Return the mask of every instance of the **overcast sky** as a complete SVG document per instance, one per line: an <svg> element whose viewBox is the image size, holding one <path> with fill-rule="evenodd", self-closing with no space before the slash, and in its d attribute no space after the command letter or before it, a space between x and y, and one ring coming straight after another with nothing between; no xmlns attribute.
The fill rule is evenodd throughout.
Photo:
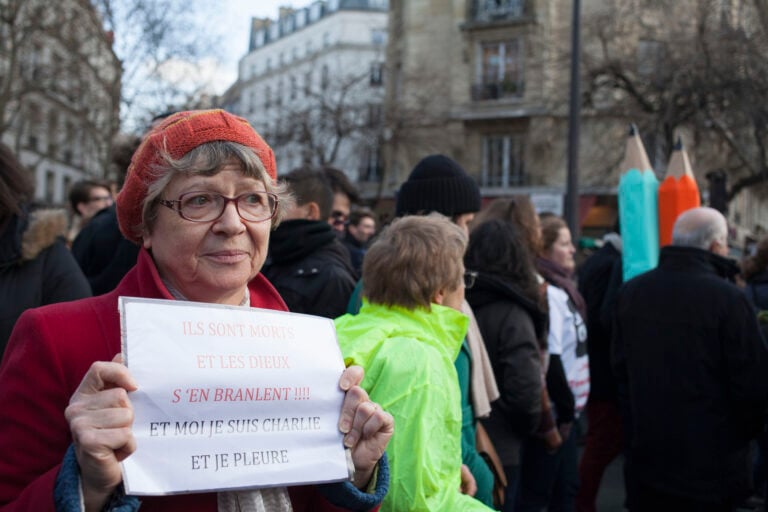
<svg viewBox="0 0 768 512"><path fill-rule="evenodd" d="M231 50L227 52L227 59L220 63L220 78L215 85L217 93L221 93L237 79L237 64L240 58L247 53L251 17L267 17L273 19L277 19L280 6L299 7L308 6L313 0L220 0L216 2L210 2L211 15L218 19L221 32L227 46Z"/></svg>

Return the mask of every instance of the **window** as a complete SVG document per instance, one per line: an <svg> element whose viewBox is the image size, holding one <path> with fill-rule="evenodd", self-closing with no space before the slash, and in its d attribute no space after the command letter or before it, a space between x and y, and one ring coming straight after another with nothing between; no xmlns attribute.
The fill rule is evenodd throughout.
<svg viewBox="0 0 768 512"><path fill-rule="evenodd" d="M315 2L310 5L309 21L312 22L317 21L322 15L322 8L323 4L319 2Z"/></svg>
<svg viewBox="0 0 768 512"><path fill-rule="evenodd" d="M524 172L522 135L491 135L483 138L482 143L482 186L489 187L499 187L522 186L527 184L527 177Z"/></svg>
<svg viewBox="0 0 768 512"><path fill-rule="evenodd" d="M254 43L251 49L255 47L260 47L264 45L265 43L265 32L264 30L260 30L254 33Z"/></svg>
<svg viewBox="0 0 768 512"><path fill-rule="evenodd" d="M37 151L39 142L38 135L43 119L43 114L39 105L35 103L29 103L27 107L27 145L32 151Z"/></svg>
<svg viewBox="0 0 768 512"><path fill-rule="evenodd" d="M328 87L329 83L329 70L327 65L323 65L321 72L321 88L324 92Z"/></svg>
<svg viewBox="0 0 768 512"><path fill-rule="evenodd" d="M307 15L308 13L306 8L300 9L295 13L295 24L297 29L302 27L306 25L307 21Z"/></svg>
<svg viewBox="0 0 768 512"><path fill-rule="evenodd" d="M330 34L327 32L326 31L323 35L323 47L327 47L330 46Z"/></svg>
<svg viewBox="0 0 768 512"><path fill-rule="evenodd" d="M658 41L648 40L639 40L637 50L637 67L638 73L642 76L648 77L657 74L661 67L666 51L664 43Z"/></svg>
<svg viewBox="0 0 768 512"><path fill-rule="evenodd" d="M282 80L282 79L278 82L277 87L275 93L275 105L279 107L280 106L282 105L282 94L284 91L284 86Z"/></svg>
<svg viewBox="0 0 768 512"><path fill-rule="evenodd" d="M81 157L81 144L77 128L72 122L67 122L65 128L67 144L67 150L64 151L64 161L68 164L73 164L75 160L80 161Z"/></svg>
<svg viewBox="0 0 768 512"><path fill-rule="evenodd" d="M368 147L364 149L361 162L360 181L367 182L377 182L381 181L383 167L382 162L382 157L380 147Z"/></svg>
<svg viewBox="0 0 768 512"><path fill-rule="evenodd" d="M370 77L370 86L381 86L383 82L383 63L379 62L374 62L371 64Z"/></svg>
<svg viewBox="0 0 768 512"><path fill-rule="evenodd" d="M371 41L373 45L377 47L381 47L385 45L387 41L387 33L385 29L372 29L371 34Z"/></svg>
<svg viewBox="0 0 768 512"><path fill-rule="evenodd" d="M522 44L520 38L497 42L483 43L480 48L479 77L479 83L474 86L473 99L478 100L496 99L506 97L522 97L524 88Z"/></svg>
<svg viewBox="0 0 768 512"><path fill-rule="evenodd" d="M44 194L45 200L48 204L52 204L54 202L55 194L55 188L56 176L53 170L46 171L45 184L45 190Z"/></svg>
<svg viewBox="0 0 768 512"><path fill-rule="evenodd" d="M312 73L311 71L307 71L304 76L304 95L308 97L311 93L312 83Z"/></svg>
<svg viewBox="0 0 768 512"><path fill-rule="evenodd" d="M477 21L482 21L486 22L491 21L512 19L522 17L524 13L524 6L525 0L474 0L473 4L474 8L474 19Z"/></svg>
<svg viewBox="0 0 768 512"><path fill-rule="evenodd" d="M58 112L54 109L50 109L48 117L48 135L47 139L48 143L48 153L51 158L56 159L58 155L59 124Z"/></svg>
<svg viewBox="0 0 768 512"><path fill-rule="evenodd" d="M290 99L292 100L296 99L297 95L297 81L295 76L291 76L290 79Z"/></svg>
<svg viewBox="0 0 768 512"><path fill-rule="evenodd" d="M372 127L377 127L381 125L383 118L383 106L379 103L370 103L368 106L368 125Z"/></svg>
<svg viewBox="0 0 768 512"><path fill-rule="evenodd" d="M269 109L271 105L271 89L268 85L265 89L264 98L264 105L265 111Z"/></svg>

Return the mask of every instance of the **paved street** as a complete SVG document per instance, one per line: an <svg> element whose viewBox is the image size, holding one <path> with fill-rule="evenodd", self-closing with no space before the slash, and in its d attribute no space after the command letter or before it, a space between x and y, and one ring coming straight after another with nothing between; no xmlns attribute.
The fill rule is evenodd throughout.
<svg viewBox="0 0 768 512"><path fill-rule="evenodd" d="M624 512L624 493L622 469L623 462L623 458L617 458L607 469L603 479L597 502L597 510L601 512ZM736 512L744 512L762 510L753 508L739 508Z"/></svg>

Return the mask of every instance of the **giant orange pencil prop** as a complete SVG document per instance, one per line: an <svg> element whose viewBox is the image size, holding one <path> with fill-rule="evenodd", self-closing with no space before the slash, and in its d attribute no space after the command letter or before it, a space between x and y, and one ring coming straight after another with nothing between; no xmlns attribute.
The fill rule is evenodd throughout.
<svg viewBox="0 0 768 512"><path fill-rule="evenodd" d="M684 148L681 139L678 138L669 162L667 176L660 185L658 191L659 227L659 240L660 246L670 245L672 239L672 234L674 223L680 214L685 211L700 206L700 196L687 153Z"/></svg>

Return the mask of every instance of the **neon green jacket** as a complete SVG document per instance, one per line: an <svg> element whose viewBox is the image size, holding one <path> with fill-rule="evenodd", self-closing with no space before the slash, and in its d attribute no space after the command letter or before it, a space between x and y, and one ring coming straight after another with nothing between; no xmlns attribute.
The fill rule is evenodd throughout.
<svg viewBox="0 0 768 512"><path fill-rule="evenodd" d="M364 302L358 315L345 315L335 320L339 343L347 364L358 364L366 370L362 386L370 396L395 418L395 432L387 449L391 471L389 491L381 507L381 511L486 511L491 510L475 499L460 493L461 441L461 404L457 376L454 363L467 329L468 317L455 310L432 303L431 311L419 309L413 311Z"/></svg>

